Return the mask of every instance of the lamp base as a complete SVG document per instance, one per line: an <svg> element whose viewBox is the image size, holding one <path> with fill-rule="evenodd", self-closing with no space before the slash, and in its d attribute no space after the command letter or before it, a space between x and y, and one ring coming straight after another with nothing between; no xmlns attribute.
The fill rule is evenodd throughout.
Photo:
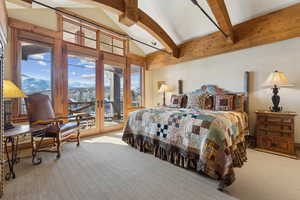
<svg viewBox="0 0 300 200"><path fill-rule="evenodd" d="M278 95L279 91L279 89L275 84L272 90L273 90L272 102L273 104L272 108L271 106L270 109L272 112L278 112L282 111L282 107L280 105L279 107L280 100L280 96Z"/></svg>
<svg viewBox="0 0 300 200"><path fill-rule="evenodd" d="M279 107L270 106L269 109L271 112L281 112L283 108L284 107L278 106Z"/></svg>

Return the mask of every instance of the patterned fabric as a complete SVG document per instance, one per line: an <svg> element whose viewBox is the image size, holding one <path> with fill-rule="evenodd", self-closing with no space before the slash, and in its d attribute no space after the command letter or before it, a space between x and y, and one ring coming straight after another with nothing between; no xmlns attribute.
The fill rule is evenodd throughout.
<svg viewBox="0 0 300 200"><path fill-rule="evenodd" d="M206 93L202 94L192 93L190 93L188 97L188 101L187 108L192 109L203 109L212 110L213 108L213 96Z"/></svg>
<svg viewBox="0 0 300 200"><path fill-rule="evenodd" d="M234 95L216 95L215 98L215 110L218 111L229 111L233 110L233 101Z"/></svg>
<svg viewBox="0 0 300 200"><path fill-rule="evenodd" d="M203 94L199 96L199 101L200 109L212 110L213 108L213 96L208 94Z"/></svg>
<svg viewBox="0 0 300 200"><path fill-rule="evenodd" d="M183 95L182 98L181 104L181 108L186 108L187 107L188 97L187 95Z"/></svg>
<svg viewBox="0 0 300 200"><path fill-rule="evenodd" d="M171 103L169 107L176 108L180 108L181 106L183 96L181 95L173 95L171 96L171 100L170 104Z"/></svg>
<svg viewBox="0 0 300 200"><path fill-rule="evenodd" d="M233 167L241 167L246 159L246 148L244 142L244 137L248 132L247 114L239 112L228 112L220 111L218 112L206 110L184 109L161 108L159 109L146 109L137 111L130 113L127 123L124 129L123 140L129 144L137 148L141 151L153 153L155 156L186 168L192 168L203 172L213 178L221 180L220 187L230 185L234 180L234 176Z"/></svg>
<svg viewBox="0 0 300 200"><path fill-rule="evenodd" d="M199 100L199 99L201 95L202 94L190 93L189 92L188 97L187 108L192 109L201 109L200 107Z"/></svg>
<svg viewBox="0 0 300 200"><path fill-rule="evenodd" d="M244 112L245 110L244 105L245 99L245 95L243 94L238 94L234 95L234 111L240 112Z"/></svg>

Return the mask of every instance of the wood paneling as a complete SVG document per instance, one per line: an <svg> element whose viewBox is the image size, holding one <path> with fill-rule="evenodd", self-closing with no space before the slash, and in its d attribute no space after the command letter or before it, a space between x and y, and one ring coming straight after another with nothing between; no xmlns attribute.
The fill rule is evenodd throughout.
<svg viewBox="0 0 300 200"><path fill-rule="evenodd" d="M120 22L127 26L131 26L138 22L138 0L124 0L125 4L125 10L123 14L119 17L119 22Z"/></svg>
<svg viewBox="0 0 300 200"><path fill-rule="evenodd" d="M135 65L145 66L146 62L146 57L140 56L135 54L131 54L131 53L127 55L127 57L131 64L137 64Z"/></svg>
<svg viewBox="0 0 300 200"><path fill-rule="evenodd" d="M232 43L234 43L234 35L232 26L228 12L225 4L224 0L209 0L207 1L218 23L220 27L228 36L228 41Z"/></svg>
<svg viewBox="0 0 300 200"><path fill-rule="evenodd" d="M51 30L49 29L34 25L33 24L18 20L13 18L9 18L8 23L10 27L18 29L29 32L40 34L45 36L49 36L49 37L57 39L61 39L61 35L60 32Z"/></svg>
<svg viewBox="0 0 300 200"><path fill-rule="evenodd" d="M234 51L279 41L297 37L300 37L300 3L277 11L242 23L234 26L233 28L235 36L235 43L233 44L228 43L220 32L213 33L184 43L179 46L180 54L180 58L177 59L162 52L157 52L147 55L146 59L148 67L152 69L165 66L173 65L184 62L220 54Z"/></svg>

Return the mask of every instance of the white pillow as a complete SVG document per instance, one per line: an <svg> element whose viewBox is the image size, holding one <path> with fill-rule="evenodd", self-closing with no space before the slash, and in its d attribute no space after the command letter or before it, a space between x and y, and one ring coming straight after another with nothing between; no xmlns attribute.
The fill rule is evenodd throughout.
<svg viewBox="0 0 300 200"><path fill-rule="evenodd" d="M202 94L190 93L189 92L188 97L187 108L192 109L201 109L199 102L199 99L201 95Z"/></svg>

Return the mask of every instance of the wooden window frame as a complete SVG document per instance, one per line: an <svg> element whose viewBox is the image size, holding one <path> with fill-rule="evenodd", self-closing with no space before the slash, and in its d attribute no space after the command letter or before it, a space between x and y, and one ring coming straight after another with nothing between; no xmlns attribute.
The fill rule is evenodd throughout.
<svg viewBox="0 0 300 200"><path fill-rule="evenodd" d="M67 73L66 71L68 50L75 52L83 52L83 56L87 54L93 57L98 57L96 66L99 66L97 72L99 78L96 84L103 88L103 77L104 63L108 63L118 65L124 67L124 112L124 120L126 120L130 109L140 109L131 107L130 86L130 65L134 64L142 67L143 71L142 80L142 103L145 104L145 76L146 66L145 57L143 57L128 53L129 48L129 44L128 40L124 40L124 46L125 56L122 56L106 52L100 50L98 42L97 44L96 49L88 47L83 47L77 44L63 41L61 25L62 21L62 18L58 16L57 25L58 23L58 31L55 31L41 27L25 22L11 18L9 19L11 32L11 39L10 43L12 74L14 73L13 80L18 86L18 76L14 76L19 68L21 54L18 41L21 38L26 39L30 42L45 44L49 44L52 49L52 92L54 107L57 116L64 116L68 114L65 104L66 104L65 97L67 97L67 91L65 91L67 87ZM106 132L113 130L122 128L122 126L116 127L110 127L104 128L103 127L97 132L85 133L85 135L93 135ZM26 120L18 118L18 110L13 113L17 122L22 121ZM98 41L101 35L99 29L96 36ZM97 96L98 99L103 99L102 93ZM102 119L101 115L98 119ZM18 109L18 106L13 107Z"/></svg>
<svg viewBox="0 0 300 200"><path fill-rule="evenodd" d="M128 103L127 107L129 111L137 110L140 109L145 108L145 77L146 65L145 58L134 54L129 54L127 60L127 65L128 71L127 69L128 84L127 91L128 99ZM141 91L141 105L140 107L136 107L132 106L131 89L131 69L132 65L136 65L140 67L141 67L141 79L140 83Z"/></svg>
<svg viewBox="0 0 300 200"><path fill-rule="evenodd" d="M79 43L73 42L75 43L68 41L64 40L62 41L66 42L88 48L94 49L115 55L125 57L127 56L129 50L128 39L123 38L118 36L96 28L92 26L90 26L86 23L82 23L75 21L60 14L57 14L58 22L58 29L61 34L62 40L63 38L63 34L64 32L75 35L75 41L77 36L78 37L79 37ZM66 22L79 26L80 30L79 36L76 33L73 33L67 30L65 30L64 26L64 22ZM84 36L84 34L82 30L82 28L88 29L95 32L96 34L96 39L91 38ZM96 42L96 46L95 48L89 47L84 44L84 40L85 38L89 40L92 40ZM104 43L106 42L101 41L101 36L104 35L107 37L111 38L112 42L112 44ZM101 49L101 44L104 44L110 46L112 50L111 52L106 51ZM123 48L116 45L114 45L114 40L118 40L122 42L123 42ZM118 54L114 52L114 48L120 49L123 51L123 55Z"/></svg>
<svg viewBox="0 0 300 200"><path fill-rule="evenodd" d="M26 42L42 46L48 47L52 49L51 54L51 91L51 95L53 106L55 101L56 87L54 80L55 76L54 49L55 47L53 39L39 34L13 28L11 28L11 54L12 70L12 74L15 74L12 78L13 82L19 87L21 87L21 58L22 54L21 49L21 43ZM21 113L21 99L16 99L12 101L13 106L12 107L12 117L14 122L20 122L27 121L27 115Z"/></svg>

